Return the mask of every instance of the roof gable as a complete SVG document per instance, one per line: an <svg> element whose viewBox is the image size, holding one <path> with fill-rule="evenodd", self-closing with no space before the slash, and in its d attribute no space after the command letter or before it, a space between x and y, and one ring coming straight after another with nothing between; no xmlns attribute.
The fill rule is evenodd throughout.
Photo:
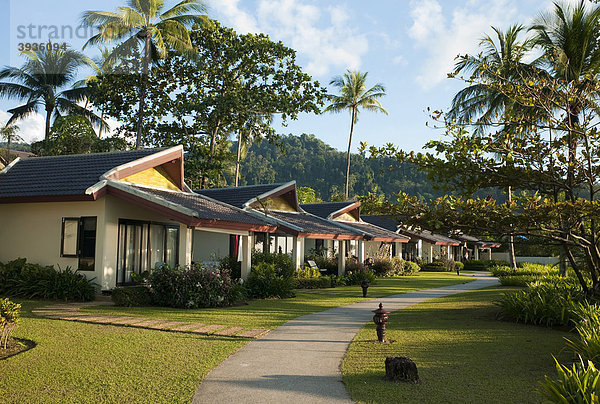
<svg viewBox="0 0 600 404"><path fill-rule="evenodd" d="M335 220L356 222L360 221L360 202L350 201L343 202L330 202L322 203L302 204L301 206L304 210L320 217Z"/></svg>
<svg viewBox="0 0 600 404"><path fill-rule="evenodd" d="M295 180L287 183L267 184L252 185L236 187L205 189L195 190L196 193L215 199L239 208L253 208L259 210L292 211L296 212L300 210L296 194L296 185Z"/></svg>

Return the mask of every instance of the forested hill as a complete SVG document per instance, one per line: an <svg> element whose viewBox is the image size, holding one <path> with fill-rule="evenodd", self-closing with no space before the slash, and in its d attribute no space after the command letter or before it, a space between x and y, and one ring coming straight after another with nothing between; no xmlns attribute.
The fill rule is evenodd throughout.
<svg viewBox="0 0 600 404"><path fill-rule="evenodd" d="M346 153L334 149L313 135L289 136L282 139L285 154L274 145L264 141L259 144L253 144L241 166L241 185L280 182L296 180L299 187L306 186L313 188L316 192L316 196L326 201L331 199L332 195L343 193L344 189L346 164ZM383 159L371 160L354 153L351 157L351 195L366 195L370 192L384 193L390 199L398 190L413 195L419 195L427 199L441 195L443 192L434 190L424 173L417 171L413 166L406 164L400 165L392 159ZM388 169L392 165L394 170Z"/></svg>

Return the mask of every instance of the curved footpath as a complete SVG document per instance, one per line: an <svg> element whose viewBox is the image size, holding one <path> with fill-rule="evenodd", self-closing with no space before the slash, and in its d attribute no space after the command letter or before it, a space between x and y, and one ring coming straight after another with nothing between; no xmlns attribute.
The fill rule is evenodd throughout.
<svg viewBox="0 0 600 404"><path fill-rule="evenodd" d="M387 311L394 311L429 300L498 284L497 279L482 273L473 276L477 279L468 283L424 290L374 299L303 316L290 321L259 339L252 341L211 371L195 392L192 403L288 403L353 403L343 384L340 367L344 356L351 341L364 325L372 320L373 312L381 301Z"/></svg>

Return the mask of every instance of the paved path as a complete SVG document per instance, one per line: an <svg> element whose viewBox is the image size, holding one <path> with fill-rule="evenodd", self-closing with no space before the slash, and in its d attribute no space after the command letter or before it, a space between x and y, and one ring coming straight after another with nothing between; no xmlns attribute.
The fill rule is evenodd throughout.
<svg viewBox="0 0 600 404"><path fill-rule="evenodd" d="M477 279L468 283L396 295L370 300L300 317L285 324L259 339L252 341L211 371L195 392L192 403L281 403L285 404L304 403L352 403L342 381L340 366L350 342L365 324L372 320L373 311L381 301L387 310L393 311L428 300L497 284L497 279L480 273L471 275Z"/></svg>

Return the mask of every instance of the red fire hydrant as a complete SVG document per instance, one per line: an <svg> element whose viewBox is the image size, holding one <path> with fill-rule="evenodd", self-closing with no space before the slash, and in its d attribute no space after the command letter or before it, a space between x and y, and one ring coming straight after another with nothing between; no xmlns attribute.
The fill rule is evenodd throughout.
<svg viewBox="0 0 600 404"><path fill-rule="evenodd" d="M391 313L382 308L384 307L381 302L378 309L372 311L376 314L373 316L373 320L376 326L377 335L378 339L378 342L382 343L385 342L386 325L389 319L387 314Z"/></svg>

